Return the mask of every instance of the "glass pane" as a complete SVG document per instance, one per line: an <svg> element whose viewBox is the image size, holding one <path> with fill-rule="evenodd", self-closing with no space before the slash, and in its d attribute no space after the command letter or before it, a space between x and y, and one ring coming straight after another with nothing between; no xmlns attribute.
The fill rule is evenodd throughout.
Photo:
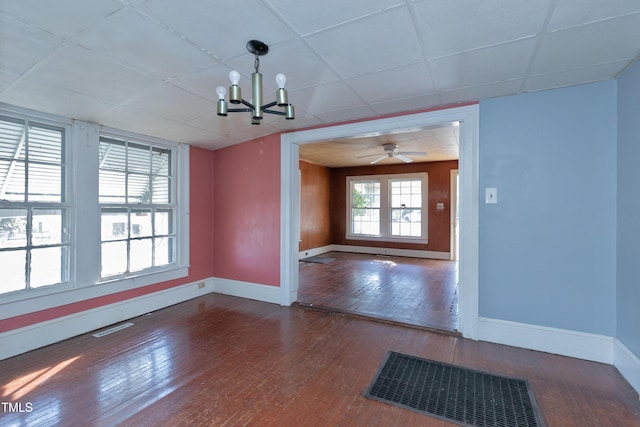
<svg viewBox="0 0 640 427"><path fill-rule="evenodd" d="M155 250L155 259L154 266L160 266L170 264L174 262L174 256L175 252L174 245L175 239L172 237L165 237L161 238L157 238L154 240Z"/></svg>
<svg viewBox="0 0 640 427"><path fill-rule="evenodd" d="M26 247L27 243L27 236L26 232L27 228L27 211L24 209L0 209L0 248Z"/></svg>
<svg viewBox="0 0 640 427"><path fill-rule="evenodd" d="M25 163L21 161L0 160L0 200L17 201L21 202L25 200Z"/></svg>
<svg viewBox="0 0 640 427"><path fill-rule="evenodd" d="M127 168L128 172L134 172L148 174L151 172L151 152L150 147L151 146L133 143L129 143L128 147Z"/></svg>
<svg viewBox="0 0 640 427"><path fill-rule="evenodd" d="M132 271L138 271L147 268L152 267L153 254L152 251L152 239L143 239L141 240L131 240L131 246L130 269Z"/></svg>
<svg viewBox="0 0 640 427"><path fill-rule="evenodd" d="M170 191L171 185L171 178L162 176L154 176L152 186L153 184L153 191L152 202L160 204L167 204L171 202L171 195Z"/></svg>
<svg viewBox="0 0 640 427"><path fill-rule="evenodd" d="M153 235L152 222L152 216L151 209L132 209L131 214L130 227L131 225L130 236L133 237L149 237Z"/></svg>
<svg viewBox="0 0 640 427"><path fill-rule="evenodd" d="M0 252L0 264L2 267L2 280L0 280L0 293L8 292L25 289L26 287L26 279L25 275L26 267L26 250L17 250L15 251L6 251Z"/></svg>
<svg viewBox="0 0 640 427"><path fill-rule="evenodd" d="M123 172L119 172L100 170L99 175L99 203L124 203L126 198L125 173Z"/></svg>
<svg viewBox="0 0 640 427"><path fill-rule="evenodd" d="M25 136L26 138L24 121L5 117L0 117L0 158L11 159L17 159L24 160L26 151L25 147Z"/></svg>
<svg viewBox="0 0 640 427"><path fill-rule="evenodd" d="M392 209L392 216L394 220L392 223L392 235L398 236L421 237L421 216L422 212L421 209ZM399 218L397 222L395 218Z"/></svg>
<svg viewBox="0 0 640 427"><path fill-rule="evenodd" d="M57 165L49 165L33 163L29 163L28 180L29 193L28 196L29 201L48 202L60 202L62 199L62 167Z"/></svg>
<svg viewBox="0 0 640 427"><path fill-rule="evenodd" d="M102 138L100 140L99 152L100 160L100 169L106 169L118 171L125 171L126 167L126 153L124 141Z"/></svg>
<svg viewBox="0 0 640 427"><path fill-rule="evenodd" d="M66 243L66 223L64 213L62 209L34 209L32 216L32 245L49 245Z"/></svg>
<svg viewBox="0 0 640 427"><path fill-rule="evenodd" d="M51 129L35 126L29 126L28 140L29 162L43 162L53 164L62 164L63 140L64 133L63 129Z"/></svg>
<svg viewBox="0 0 640 427"><path fill-rule="evenodd" d="M101 214L101 240L104 241L128 239L129 217L126 209L102 209Z"/></svg>
<svg viewBox="0 0 640 427"><path fill-rule="evenodd" d="M155 213L155 235L166 235L173 234L173 211L169 209L158 209Z"/></svg>
<svg viewBox="0 0 640 427"><path fill-rule="evenodd" d="M35 288L48 285L58 284L65 281L66 271L66 248L60 247L51 247L49 248L41 248L33 249L31 253L30 280L30 287Z"/></svg>
<svg viewBox="0 0 640 427"><path fill-rule="evenodd" d="M376 235L380 235L380 222L379 209L352 209L352 234Z"/></svg>
<svg viewBox="0 0 640 427"><path fill-rule="evenodd" d="M112 242L102 243L101 248L101 277L103 277L126 273L127 269L127 244L126 240L121 242Z"/></svg>
<svg viewBox="0 0 640 427"><path fill-rule="evenodd" d="M127 178L128 192L128 203L150 203L151 200L149 175L128 174Z"/></svg>

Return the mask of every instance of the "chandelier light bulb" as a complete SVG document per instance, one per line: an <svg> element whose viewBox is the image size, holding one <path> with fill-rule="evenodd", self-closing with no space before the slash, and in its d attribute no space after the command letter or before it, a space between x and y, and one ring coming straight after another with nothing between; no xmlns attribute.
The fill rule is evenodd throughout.
<svg viewBox="0 0 640 427"><path fill-rule="evenodd" d="M220 86L218 88L217 86L216 92L218 96L219 100L224 100L226 94L226 90L224 87Z"/></svg>
<svg viewBox="0 0 640 427"><path fill-rule="evenodd" d="M284 74L280 73L276 75L275 80L279 88L280 89L284 89L284 88L286 81L286 77Z"/></svg>
<svg viewBox="0 0 640 427"><path fill-rule="evenodd" d="M234 85L238 85L240 79L240 75L238 71L234 70L232 70L229 74L229 78L233 86Z"/></svg>

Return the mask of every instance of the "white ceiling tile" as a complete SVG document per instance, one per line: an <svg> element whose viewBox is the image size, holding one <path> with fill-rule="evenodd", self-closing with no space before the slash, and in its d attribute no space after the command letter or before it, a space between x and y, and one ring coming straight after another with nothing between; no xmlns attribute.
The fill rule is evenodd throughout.
<svg viewBox="0 0 640 427"><path fill-rule="evenodd" d="M323 113L316 114L319 119L326 123L337 123L352 120L360 119L375 116L375 111L368 106L363 106L342 110L334 110Z"/></svg>
<svg viewBox="0 0 640 427"><path fill-rule="evenodd" d="M373 104L371 106L378 115L383 115L401 112L420 110L441 105L442 103L439 94L433 92L433 94L417 96L398 100L382 102Z"/></svg>
<svg viewBox="0 0 640 427"><path fill-rule="evenodd" d="M5 71L0 70L0 92L1 92L8 87L17 80L20 76L17 74Z"/></svg>
<svg viewBox="0 0 640 427"><path fill-rule="evenodd" d="M351 0L347 2L340 0L326 0L314 3L313 8L313 14L309 10L309 4L298 0L267 0L296 30L300 35L305 35L369 15L395 6L404 4L406 2L399 0Z"/></svg>
<svg viewBox="0 0 640 427"><path fill-rule="evenodd" d="M285 74L287 78L286 89L293 90L318 85L339 80L338 76L318 57L304 41L297 40L270 47L268 54L260 58L260 71L263 75L264 86L272 91L276 90L275 76L279 73ZM242 74L248 76L254 71L254 56L248 53L227 62ZM229 80L225 79L224 85L229 85ZM247 79L243 80L248 83Z"/></svg>
<svg viewBox="0 0 640 427"><path fill-rule="evenodd" d="M2 13L13 17L25 23L61 37L68 38L122 8L122 4L115 0L58 0L54 1L46 0L22 0L18 1L3 1L0 9Z"/></svg>
<svg viewBox="0 0 640 427"><path fill-rule="evenodd" d="M521 79L491 84L479 86L469 87L461 89L442 92L441 96L443 103L449 105L477 100L477 101L496 97L510 95L519 93L523 83Z"/></svg>
<svg viewBox="0 0 640 427"><path fill-rule="evenodd" d="M200 144L205 144L219 138L220 136L195 127L182 124L178 124L167 129L155 131L150 135L179 143L188 143L188 142Z"/></svg>
<svg viewBox="0 0 640 427"><path fill-rule="evenodd" d="M566 28L592 22L606 19L640 11L640 2L637 0L609 0L605 1L599 0L557 0L548 26L548 30L554 30Z"/></svg>
<svg viewBox="0 0 640 427"><path fill-rule="evenodd" d="M175 121L182 122L192 119L206 113L216 110L215 99L209 101L166 83L157 86L151 90L127 102L125 106L131 108L140 110L149 114L161 116Z"/></svg>
<svg viewBox="0 0 640 427"><path fill-rule="evenodd" d="M215 65L189 74L183 75L170 81L170 83L187 91L205 98L209 98L213 101L217 101L216 87L222 86L228 89L229 83L228 74L230 70L226 65Z"/></svg>
<svg viewBox="0 0 640 427"><path fill-rule="evenodd" d="M531 74L541 74L578 68L626 59L632 59L638 57L640 34L640 14L635 14L622 17L545 34L531 68Z"/></svg>
<svg viewBox="0 0 640 427"><path fill-rule="evenodd" d="M212 139L207 141L190 143L191 145L202 148L210 150L215 150L243 142L242 140L233 137L223 136L225 137L220 137Z"/></svg>
<svg viewBox="0 0 640 427"><path fill-rule="evenodd" d="M163 117L146 113L142 111L123 106L119 106L110 110L103 115L101 123L112 128L144 134L149 134L161 131L178 124L178 123ZM132 125L131 117L135 117L135 126Z"/></svg>
<svg viewBox="0 0 640 427"><path fill-rule="evenodd" d="M63 43L63 40L46 32L28 26L0 14L0 69L6 71L22 74L35 65L36 63L49 54L57 47Z"/></svg>
<svg viewBox="0 0 640 427"><path fill-rule="evenodd" d="M203 68L217 62L205 52L162 26L158 23L131 10L127 10L111 16L78 37L75 41L88 48L117 58L125 63L130 67L150 75L165 79Z"/></svg>
<svg viewBox="0 0 640 427"><path fill-rule="evenodd" d="M186 122L186 124L214 133L220 136L228 136L239 130L251 127L252 115L249 113L235 112L231 112L225 117L218 116L216 111L212 111L207 113Z"/></svg>
<svg viewBox="0 0 640 427"><path fill-rule="evenodd" d="M387 70L376 73L360 76L347 80L346 83L364 100L369 103L374 103L405 98L434 92L434 86L432 80L425 63L421 62L390 70Z"/></svg>
<svg viewBox="0 0 640 427"><path fill-rule="evenodd" d="M17 106L70 118L100 123L100 119L105 112L114 107L113 104L65 88L50 86L40 82L23 77L0 94L0 101Z"/></svg>
<svg viewBox="0 0 640 427"><path fill-rule="evenodd" d="M42 61L27 73L29 77L44 82L55 82L55 85L96 97L111 102L118 103L137 95L153 85L153 80L121 65L110 61L95 53L79 46L67 43L57 51L55 56L51 56Z"/></svg>
<svg viewBox="0 0 640 427"><path fill-rule="evenodd" d="M220 58L228 58L237 56L246 52L245 43L252 39L257 39L271 45L293 38L294 35L285 24L268 9L261 0L244 0L240 5L236 2L228 1L192 0L187 3L173 0L149 0L140 6L141 10L198 45L205 48Z"/></svg>
<svg viewBox="0 0 640 427"><path fill-rule="evenodd" d="M364 102L359 98L342 82L337 82L317 87L291 91L288 94L290 99L295 100L294 106L306 110L309 114L316 115L323 112L362 106Z"/></svg>
<svg viewBox="0 0 640 427"><path fill-rule="evenodd" d="M534 36L542 30L552 0L496 0L468 1L460 2L453 6L451 0L430 0L414 3L414 9L427 54L430 58L443 56L478 48Z"/></svg>
<svg viewBox="0 0 640 427"><path fill-rule="evenodd" d="M342 78L347 78L417 62L423 59L420 46L417 40L414 26L407 8L403 7L392 10L309 36L306 40Z"/></svg>
<svg viewBox="0 0 640 427"><path fill-rule="evenodd" d="M463 87L475 86L514 79L523 77L529 64L530 58L536 43L534 38L523 40L476 50L445 57L438 58L431 61L431 68L438 88L445 91Z"/></svg>
<svg viewBox="0 0 640 427"><path fill-rule="evenodd" d="M536 91L584 83L588 83L603 80L603 76L608 76L609 79L613 79L621 69L630 63L629 59L624 61L614 62L610 63L556 73L547 74L528 77L523 87L523 91Z"/></svg>

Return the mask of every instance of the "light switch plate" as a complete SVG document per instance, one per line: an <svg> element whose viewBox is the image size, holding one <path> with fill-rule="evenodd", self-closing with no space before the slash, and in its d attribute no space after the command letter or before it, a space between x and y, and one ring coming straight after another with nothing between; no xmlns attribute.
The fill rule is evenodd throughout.
<svg viewBox="0 0 640 427"><path fill-rule="evenodd" d="M497 188L486 188L485 191L485 203L488 204L497 204Z"/></svg>

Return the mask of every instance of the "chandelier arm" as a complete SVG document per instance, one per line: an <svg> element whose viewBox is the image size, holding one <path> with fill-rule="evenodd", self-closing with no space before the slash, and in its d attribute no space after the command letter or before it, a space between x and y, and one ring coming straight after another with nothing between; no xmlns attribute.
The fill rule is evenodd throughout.
<svg viewBox="0 0 640 427"><path fill-rule="evenodd" d="M267 113L277 115L286 115L286 113L281 111L270 110L266 110L266 109L262 111L265 113Z"/></svg>
<svg viewBox="0 0 640 427"><path fill-rule="evenodd" d="M251 110L251 111L255 110L255 106L247 101L243 99L242 98L241 103L244 105L250 108Z"/></svg>
<svg viewBox="0 0 640 427"><path fill-rule="evenodd" d="M274 100L274 102L271 102L262 106L262 110L265 111L269 108L275 106L277 104Z"/></svg>
<svg viewBox="0 0 640 427"><path fill-rule="evenodd" d="M253 109L251 108L230 108L226 110L229 112L253 112Z"/></svg>

